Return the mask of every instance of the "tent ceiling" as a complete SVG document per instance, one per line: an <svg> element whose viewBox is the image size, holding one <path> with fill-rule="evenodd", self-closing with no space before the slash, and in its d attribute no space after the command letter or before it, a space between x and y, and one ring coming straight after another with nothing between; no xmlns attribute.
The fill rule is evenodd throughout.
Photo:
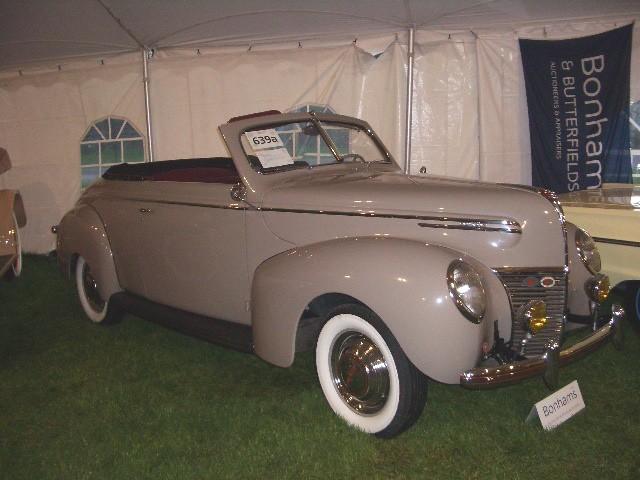
<svg viewBox="0 0 640 480"><path fill-rule="evenodd" d="M315 38L336 35L356 35L403 30L412 25L425 28L461 29L511 25L520 23L637 15L640 11L639 0L564 0L408 0L318 0L307 2L296 0L237 0L233 2L213 0L0 0L0 68L72 57L133 51L144 45L151 47L242 44Z"/></svg>

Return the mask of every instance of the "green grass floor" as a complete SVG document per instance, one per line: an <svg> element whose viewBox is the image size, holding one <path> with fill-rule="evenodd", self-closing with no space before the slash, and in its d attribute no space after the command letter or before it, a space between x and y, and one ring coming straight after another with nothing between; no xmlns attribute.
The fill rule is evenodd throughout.
<svg viewBox="0 0 640 480"><path fill-rule="evenodd" d="M267 364L254 356L234 352L182 335L129 315L115 327L94 326L84 319L71 282L64 279L50 257L26 257L23 276L15 282L0 284L0 479L182 479L253 478L500 478L515 479L640 478L640 340L630 328L626 328L626 349L620 353L610 345L560 372L562 386L577 378L587 408L551 433L524 421L533 404L549 394L540 379L493 391L477 392L431 382L426 409L416 426L396 439L384 441L351 429L334 416L325 402L317 382L312 354L299 355L292 369L281 369Z"/></svg>

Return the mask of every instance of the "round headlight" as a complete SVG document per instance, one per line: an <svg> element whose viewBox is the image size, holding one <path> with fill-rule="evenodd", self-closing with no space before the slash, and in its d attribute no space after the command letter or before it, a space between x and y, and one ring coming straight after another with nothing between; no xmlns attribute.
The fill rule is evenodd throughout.
<svg viewBox="0 0 640 480"><path fill-rule="evenodd" d="M576 247L579 257L591 273L595 274L601 270L601 259L595 242L590 235L583 230L579 228L576 230L575 239Z"/></svg>
<svg viewBox="0 0 640 480"><path fill-rule="evenodd" d="M479 274L468 264L460 260L455 260L449 266L447 274L447 280L450 294L456 305L463 315L469 320L474 323L480 323L486 311L486 297L483 285Z"/></svg>

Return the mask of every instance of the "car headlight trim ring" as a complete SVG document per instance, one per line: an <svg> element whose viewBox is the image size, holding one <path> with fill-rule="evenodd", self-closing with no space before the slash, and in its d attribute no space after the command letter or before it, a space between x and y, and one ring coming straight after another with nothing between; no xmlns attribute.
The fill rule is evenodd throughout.
<svg viewBox="0 0 640 480"><path fill-rule="evenodd" d="M578 255L585 266L592 274L597 274L601 269L601 260L600 255L594 240L587 232L580 228L577 228L575 236L575 243Z"/></svg>
<svg viewBox="0 0 640 480"><path fill-rule="evenodd" d="M486 296L481 277L473 267L464 261L457 259L449 265L447 273L447 281L450 295L459 310L467 319L473 323L479 324L482 320L486 311Z"/></svg>

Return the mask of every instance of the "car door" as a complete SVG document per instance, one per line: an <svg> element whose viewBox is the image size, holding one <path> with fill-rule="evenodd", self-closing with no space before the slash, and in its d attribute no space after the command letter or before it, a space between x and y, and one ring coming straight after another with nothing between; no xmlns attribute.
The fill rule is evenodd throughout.
<svg viewBox="0 0 640 480"><path fill-rule="evenodd" d="M246 257L245 211L230 196L232 184L174 182L145 182L144 187L120 204L121 212L111 214L120 217L119 234L113 239L116 264L120 276L124 274L123 285L126 289L139 294L152 301L191 312L219 319L249 324L251 319L248 312L249 290ZM117 253L125 251L126 257Z"/></svg>

